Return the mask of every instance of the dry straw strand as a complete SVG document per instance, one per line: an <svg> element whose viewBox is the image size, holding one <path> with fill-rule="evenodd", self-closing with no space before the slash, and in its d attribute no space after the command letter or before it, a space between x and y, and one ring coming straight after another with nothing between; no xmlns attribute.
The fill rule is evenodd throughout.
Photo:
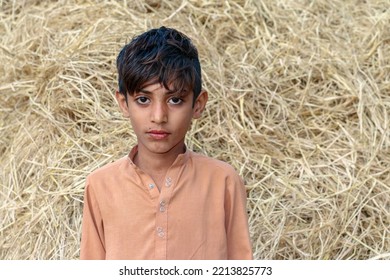
<svg viewBox="0 0 390 280"><path fill-rule="evenodd" d="M386 0L348 0L344 1L236 0L229 1L193 0L176 1L156 0L141 1L97 0L0 1L0 259L77 259L79 255L83 197L85 178L91 171L126 154L137 141L129 124L121 115L114 99L116 84L115 59L120 48L134 36L150 28L163 25L177 28L190 36L198 47L203 70L204 86L211 96L202 119L194 121L187 138L188 148L231 163L245 180L248 198L248 215L255 259L390 259L390 30L390 5Z"/></svg>

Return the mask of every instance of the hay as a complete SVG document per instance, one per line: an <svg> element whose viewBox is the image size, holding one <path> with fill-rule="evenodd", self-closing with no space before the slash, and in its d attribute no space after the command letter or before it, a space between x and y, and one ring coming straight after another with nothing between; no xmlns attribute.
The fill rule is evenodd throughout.
<svg viewBox="0 0 390 280"><path fill-rule="evenodd" d="M121 47L133 36L149 28L163 25L175 27L192 37L200 52L204 74L204 87L210 92L210 100L203 118L195 121L187 139L190 148L231 163L246 180L250 229L256 259L390 259L390 43L390 12L387 1L376 0L316 1L249 1L107 1L80 0L42 1L36 0L0 1L0 155L0 259L78 259L85 177L93 170L126 154L135 141L132 131L117 109L113 93L116 87L115 58Z"/></svg>

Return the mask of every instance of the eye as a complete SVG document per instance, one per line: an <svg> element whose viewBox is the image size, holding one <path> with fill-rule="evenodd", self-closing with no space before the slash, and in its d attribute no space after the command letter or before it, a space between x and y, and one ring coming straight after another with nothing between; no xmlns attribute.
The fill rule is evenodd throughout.
<svg viewBox="0 0 390 280"><path fill-rule="evenodd" d="M173 97L169 99L168 102L170 104L177 105L182 103L184 101L180 98L176 97Z"/></svg>
<svg viewBox="0 0 390 280"><path fill-rule="evenodd" d="M150 103L150 102L149 98L148 98L144 96L139 96L141 97L136 98L136 102L142 105L145 105Z"/></svg>

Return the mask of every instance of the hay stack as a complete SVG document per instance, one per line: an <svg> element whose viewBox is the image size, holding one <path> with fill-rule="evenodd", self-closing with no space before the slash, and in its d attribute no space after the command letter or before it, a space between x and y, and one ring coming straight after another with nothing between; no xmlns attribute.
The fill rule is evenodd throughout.
<svg viewBox="0 0 390 280"><path fill-rule="evenodd" d="M375 0L315 1L304 0L168 1L113 1L73 0L65 1L13 0L0 2L0 229L0 259L77 259L79 255L82 207L85 178L91 171L126 154L135 141L130 125L123 119L116 106L113 93L116 87L115 59L120 48L134 36L149 28L164 25L177 28L190 36L199 48L204 74L204 87L209 91L210 100L203 118L194 123L188 138L188 146L192 149L231 163L245 179L248 193L248 208L255 259L390 259L390 32L388 28L390 13L388 1Z"/></svg>

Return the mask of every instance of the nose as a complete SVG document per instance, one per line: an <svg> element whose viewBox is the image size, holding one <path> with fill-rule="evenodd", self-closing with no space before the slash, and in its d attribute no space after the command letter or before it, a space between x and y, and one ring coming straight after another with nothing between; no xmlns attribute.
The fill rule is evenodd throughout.
<svg viewBox="0 0 390 280"><path fill-rule="evenodd" d="M168 111L167 104L166 104L163 102L156 102L153 107L152 105L151 117L151 121L158 124L165 123L168 121Z"/></svg>

